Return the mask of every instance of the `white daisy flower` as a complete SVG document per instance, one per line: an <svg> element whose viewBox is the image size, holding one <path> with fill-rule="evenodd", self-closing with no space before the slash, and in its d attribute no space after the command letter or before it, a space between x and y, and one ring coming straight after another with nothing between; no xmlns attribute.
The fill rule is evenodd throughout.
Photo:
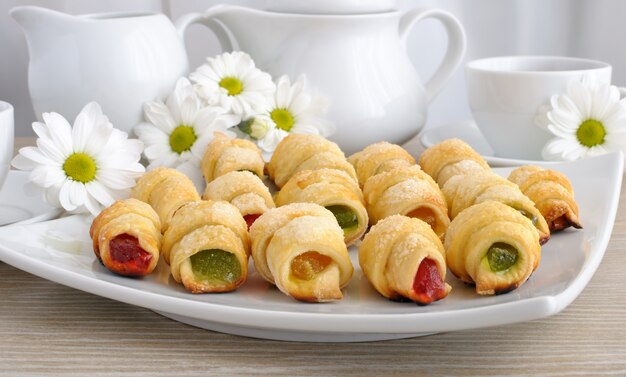
<svg viewBox="0 0 626 377"><path fill-rule="evenodd" d="M134 130L137 135L145 144L144 156L149 160L148 170L161 166L175 168L189 174L196 171L199 165L207 146L212 138L215 131L219 131L231 136L235 136L228 129L240 123L240 117L232 114L227 114L223 108L218 107L204 106L203 102L197 95L191 83L185 78L180 78L177 83L174 92L170 95L165 103L159 101L149 102L144 105L145 116L149 122L137 125Z"/></svg>
<svg viewBox="0 0 626 377"><path fill-rule="evenodd" d="M259 115L240 123L239 130L254 140L264 153L264 157L268 159L276 148L280 141L289 134L288 132L276 127L276 125L272 119L267 115Z"/></svg>
<svg viewBox="0 0 626 377"><path fill-rule="evenodd" d="M542 151L543 158L547 160L576 160L582 158L599 155L626 148L626 100L620 98L620 93L618 88L614 86L595 82L588 78L578 81L574 81L568 85L567 93L551 96L550 105L541 109L536 119L538 125L545 128L555 136L545 146Z"/></svg>
<svg viewBox="0 0 626 377"><path fill-rule="evenodd" d="M245 117L266 112L276 87L270 75L258 69L249 55L240 51L230 53L224 53L214 58L207 58L207 63L203 64L190 74L190 79L195 83L198 94L214 107L218 105L235 114Z"/></svg>
<svg viewBox="0 0 626 377"><path fill-rule="evenodd" d="M289 133L317 134L326 137L330 136L335 130L335 126L323 117L328 106L327 100L323 97L309 90L305 77L301 75L292 85L288 76L281 76L277 82L275 95L270 108L267 113L274 122L277 128Z"/></svg>
<svg viewBox="0 0 626 377"><path fill-rule="evenodd" d="M141 141L128 138L127 134L113 127L97 103L93 102L86 105L77 116L72 127L65 118L56 113L43 113L44 123L37 122L33 123L33 129L38 136L37 147L27 147L20 149L19 154L13 159L12 164L17 169L31 171L28 181L44 190L44 196L47 202L56 207L61 207L67 211L75 213L89 212L95 216L105 207L111 205L115 200L128 197L137 177L146 170L139 162L143 145Z"/></svg>

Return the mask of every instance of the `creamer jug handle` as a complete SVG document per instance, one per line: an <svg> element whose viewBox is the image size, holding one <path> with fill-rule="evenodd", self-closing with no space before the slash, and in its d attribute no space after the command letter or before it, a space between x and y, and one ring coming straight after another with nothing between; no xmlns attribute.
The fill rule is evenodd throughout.
<svg viewBox="0 0 626 377"><path fill-rule="evenodd" d="M191 13L180 17L175 23L176 29L183 39L187 29L190 25L196 23L204 25L214 33L221 45L222 51L227 52L233 51L233 44L225 26L214 18L226 6L218 5L217 6L210 8L204 13Z"/></svg>
<svg viewBox="0 0 626 377"><path fill-rule="evenodd" d="M424 19L433 18L441 22L446 30L448 37L448 48L440 66L425 84L425 92L429 102L436 97L445 86L461 63L464 57L466 46L466 39L464 30L458 19L450 13L440 9L413 9L404 14L400 20L399 31L401 42L406 46L408 35L413 26Z"/></svg>

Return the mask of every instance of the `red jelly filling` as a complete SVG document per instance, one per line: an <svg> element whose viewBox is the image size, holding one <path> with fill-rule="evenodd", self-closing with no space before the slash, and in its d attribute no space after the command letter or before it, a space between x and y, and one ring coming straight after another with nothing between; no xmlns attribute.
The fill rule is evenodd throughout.
<svg viewBox="0 0 626 377"><path fill-rule="evenodd" d="M257 218L261 216L261 214L247 214L249 215L245 215L244 218L247 224L248 228L249 229L256 220Z"/></svg>
<svg viewBox="0 0 626 377"><path fill-rule="evenodd" d="M110 257L113 262L113 266L109 266L113 271L122 275L131 276L143 276L150 272L148 269L152 259L152 255L141 248L137 238L128 234L121 234L113 238L109 243L109 247Z"/></svg>
<svg viewBox="0 0 626 377"><path fill-rule="evenodd" d="M415 294L414 301L423 305L429 304L443 298L447 295L445 284L440 275L436 263L432 259L424 258L420 264L413 283L413 290Z"/></svg>

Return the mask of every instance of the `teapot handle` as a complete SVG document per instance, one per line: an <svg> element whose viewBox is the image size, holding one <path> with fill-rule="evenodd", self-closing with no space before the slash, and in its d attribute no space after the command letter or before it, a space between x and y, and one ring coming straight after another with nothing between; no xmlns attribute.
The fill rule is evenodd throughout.
<svg viewBox="0 0 626 377"><path fill-rule="evenodd" d="M448 35L448 46L447 51L439 67L425 85L425 93L429 102L438 95L448 81L459 66L463 59L466 47L466 38L464 30L461 24L457 18L451 14L441 9L414 9L404 14L400 20L399 31L401 42L406 46L408 35L413 26L424 19L431 18L439 20L443 25Z"/></svg>
<svg viewBox="0 0 626 377"><path fill-rule="evenodd" d="M196 23L204 25L214 33L221 45L222 51L227 52L233 51L233 43L232 43L227 30L227 28L214 18L221 8L219 5L209 9L206 13L193 13L187 14L181 17L175 22L175 26L179 34L183 40L187 29L190 25Z"/></svg>

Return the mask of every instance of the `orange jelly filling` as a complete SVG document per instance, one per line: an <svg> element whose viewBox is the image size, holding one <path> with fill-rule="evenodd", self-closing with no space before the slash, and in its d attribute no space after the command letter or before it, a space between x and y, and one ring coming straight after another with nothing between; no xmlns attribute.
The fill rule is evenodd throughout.
<svg viewBox="0 0 626 377"><path fill-rule="evenodd" d="M294 277L301 280L312 280L318 274L324 270L328 265L332 263L332 258L314 251L310 251L299 255L295 258L293 260L291 264L291 272Z"/></svg>
<svg viewBox="0 0 626 377"><path fill-rule="evenodd" d="M407 216L413 218L417 218L427 223L434 230L437 222L436 217L432 209L424 207L420 207L408 213Z"/></svg>

